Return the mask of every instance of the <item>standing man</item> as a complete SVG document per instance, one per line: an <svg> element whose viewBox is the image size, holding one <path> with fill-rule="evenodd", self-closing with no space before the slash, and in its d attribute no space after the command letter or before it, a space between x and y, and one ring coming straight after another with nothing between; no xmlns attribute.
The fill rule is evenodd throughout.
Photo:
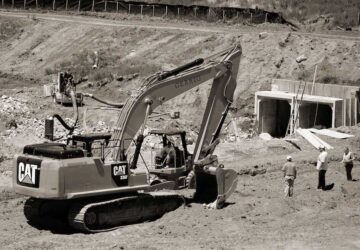
<svg viewBox="0 0 360 250"><path fill-rule="evenodd" d="M327 169L328 169L328 154L326 151L325 147L322 145L320 145L319 149L320 153L318 157L317 164L317 166L316 167L319 172L318 175L318 189L327 190L331 190L334 186L334 184L326 185L325 177Z"/></svg>
<svg viewBox="0 0 360 250"><path fill-rule="evenodd" d="M292 162L292 158L291 156L287 156L287 161L284 165L282 169L282 172L283 170L286 185L285 188L285 199L287 196L292 197L293 193L294 184L294 180L296 179L297 172L296 165Z"/></svg>
<svg viewBox="0 0 360 250"><path fill-rule="evenodd" d="M349 181L353 181L352 176L352 171L354 158L353 154L349 149L347 146L344 151L342 162L344 163L344 165L346 172L347 180Z"/></svg>

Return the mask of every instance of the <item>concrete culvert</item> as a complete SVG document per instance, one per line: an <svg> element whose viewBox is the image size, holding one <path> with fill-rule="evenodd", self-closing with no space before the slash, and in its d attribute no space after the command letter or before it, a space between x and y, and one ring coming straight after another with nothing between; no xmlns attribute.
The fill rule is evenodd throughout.
<svg viewBox="0 0 360 250"><path fill-rule="evenodd" d="M261 102L260 112L262 113L259 123L261 129L262 127L262 131L269 133L273 137L284 137L286 133L287 128L290 117L290 103L286 100L267 99Z"/></svg>
<svg viewBox="0 0 360 250"><path fill-rule="evenodd" d="M321 128L331 128L332 126L332 112L333 114L332 108L328 105L324 104L310 103L305 103L300 107L299 116L299 123L300 127L305 128L310 128L314 127Z"/></svg>

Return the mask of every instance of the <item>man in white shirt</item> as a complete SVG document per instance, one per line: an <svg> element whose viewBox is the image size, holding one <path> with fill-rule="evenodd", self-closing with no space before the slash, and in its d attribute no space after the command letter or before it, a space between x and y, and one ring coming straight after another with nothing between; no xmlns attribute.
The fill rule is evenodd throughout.
<svg viewBox="0 0 360 250"><path fill-rule="evenodd" d="M342 162L344 163L344 166L346 170L347 180L350 181L356 181L352 179L352 174L353 162L355 158L354 158L353 154L349 149L347 146L344 151Z"/></svg>
<svg viewBox="0 0 360 250"><path fill-rule="evenodd" d="M327 169L328 169L328 161L327 156L328 158L328 154L326 151L324 146L322 144L319 148L320 152L319 157L318 155L317 165L316 167L318 171L318 189L327 190L329 190L333 188L334 186L334 184L326 185L325 177Z"/></svg>

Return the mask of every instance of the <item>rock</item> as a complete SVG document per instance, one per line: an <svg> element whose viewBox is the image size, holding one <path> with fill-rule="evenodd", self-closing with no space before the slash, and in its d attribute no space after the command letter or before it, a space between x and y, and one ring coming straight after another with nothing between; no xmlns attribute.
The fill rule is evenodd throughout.
<svg viewBox="0 0 360 250"><path fill-rule="evenodd" d="M280 68L283 62L284 62L284 58L282 56L281 59L276 62L275 65L277 68Z"/></svg>
<svg viewBox="0 0 360 250"><path fill-rule="evenodd" d="M124 79L124 77L123 76L119 76L115 79L118 81L123 81Z"/></svg>
<svg viewBox="0 0 360 250"><path fill-rule="evenodd" d="M238 175L246 175L250 174L250 169L242 169L238 171Z"/></svg>
<svg viewBox="0 0 360 250"><path fill-rule="evenodd" d="M259 33L259 38L262 39L266 38L268 35L268 33L266 32L263 32Z"/></svg>
<svg viewBox="0 0 360 250"><path fill-rule="evenodd" d="M12 133L12 130L9 129L4 131L3 135L8 136Z"/></svg>
<svg viewBox="0 0 360 250"><path fill-rule="evenodd" d="M288 42L290 41L291 33L289 32L284 40L280 41L278 42L280 43L278 43L280 47L285 47Z"/></svg>
<svg viewBox="0 0 360 250"><path fill-rule="evenodd" d="M279 43L278 43L280 47L285 47L286 45L287 44L283 41L279 41Z"/></svg>
<svg viewBox="0 0 360 250"><path fill-rule="evenodd" d="M325 209L331 210L329 209L335 209L337 207L337 203L335 202L329 202L325 205Z"/></svg>
<svg viewBox="0 0 360 250"><path fill-rule="evenodd" d="M349 127L343 126L341 127L339 127L335 130L338 132L349 134L351 133L351 131Z"/></svg>
<svg viewBox="0 0 360 250"><path fill-rule="evenodd" d="M15 120L13 119L12 119L5 124L6 128L11 129L12 128L16 128L14 129L18 128L18 126Z"/></svg>
<svg viewBox="0 0 360 250"><path fill-rule="evenodd" d="M297 56L296 61L298 63L300 63L307 60L307 57L304 55L302 55L298 57Z"/></svg>
<svg viewBox="0 0 360 250"><path fill-rule="evenodd" d="M259 135L259 139L260 138L263 140L268 141L272 139L273 139L271 135L267 133L262 133Z"/></svg>
<svg viewBox="0 0 360 250"><path fill-rule="evenodd" d="M291 35L291 33L289 32L286 37L284 41L286 43L288 43L290 39Z"/></svg>
<svg viewBox="0 0 360 250"><path fill-rule="evenodd" d="M255 176L261 174L265 174L266 173L266 169L255 169L251 171L250 170L250 175L253 176Z"/></svg>
<svg viewBox="0 0 360 250"><path fill-rule="evenodd" d="M108 84L110 81L108 78L106 78L99 83L98 84L99 87L102 87Z"/></svg>

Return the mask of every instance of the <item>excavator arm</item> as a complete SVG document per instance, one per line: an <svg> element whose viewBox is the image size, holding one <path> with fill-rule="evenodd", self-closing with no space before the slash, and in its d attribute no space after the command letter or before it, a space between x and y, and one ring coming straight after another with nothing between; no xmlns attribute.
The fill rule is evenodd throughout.
<svg viewBox="0 0 360 250"><path fill-rule="evenodd" d="M210 146L216 139L219 135L220 130L224 121L229 107L233 100L233 94L236 87L236 78L239 66L241 53L241 47L238 45L219 53L216 58L202 63L202 58L171 71L161 74L155 75L146 80L138 91L127 100L120 115L114 132L112 138L114 145L112 145L112 152L108 154L112 160L125 160L127 150L130 145L132 140L140 131L140 135L142 135L148 117L158 106L171 99L182 94L207 81L213 79L209 97L196 145L193 160L196 161L202 158L201 152L204 146Z"/></svg>
<svg viewBox="0 0 360 250"><path fill-rule="evenodd" d="M127 159L127 151L133 139L138 135L136 139L136 147L130 168L136 168L144 136L143 135L148 116L159 106L165 102L188 91L205 82L212 79L211 88L192 159L193 173L196 179L196 191L194 198L202 202L207 202L216 201L210 205L214 208L219 208L223 206L226 199L235 189L237 184L237 174L234 170L228 169L224 169L223 165L219 165L216 156L212 155L219 140L220 132L225 120L230 107L233 101L234 92L237 84L236 82L242 50L239 44L218 54L217 57L207 61L200 59L165 73L155 75L146 80L140 89L125 103L112 138L116 145L112 145L111 160L116 161L123 161Z"/></svg>

